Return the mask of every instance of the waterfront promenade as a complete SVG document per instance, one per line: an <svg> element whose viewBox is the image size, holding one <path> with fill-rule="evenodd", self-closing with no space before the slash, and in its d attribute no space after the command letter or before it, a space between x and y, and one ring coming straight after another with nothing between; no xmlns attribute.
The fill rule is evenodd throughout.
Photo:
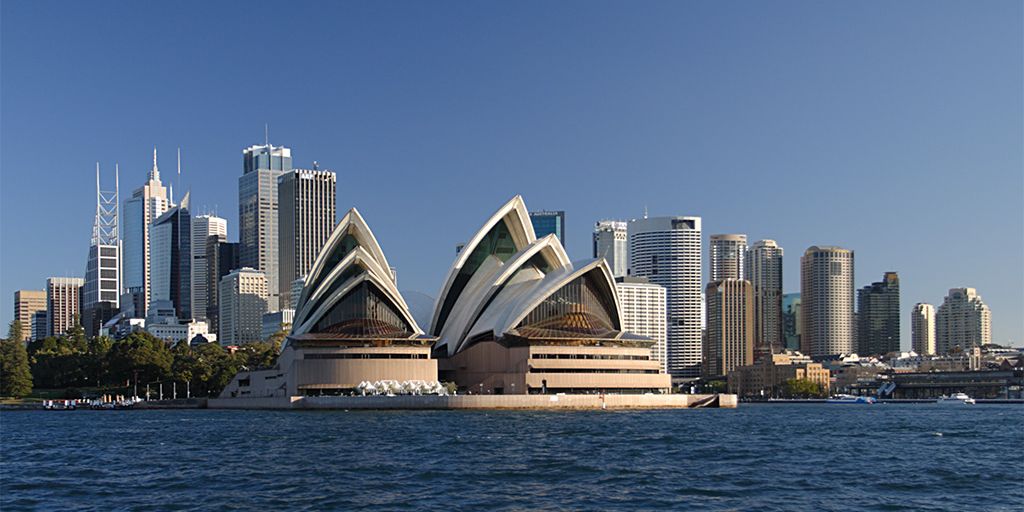
<svg viewBox="0 0 1024 512"><path fill-rule="evenodd" d="M691 408L713 400L716 395L678 394L650 394L640 395L618 394L578 394L574 395L463 395L441 396L373 396L357 397L335 396L254 398L214 398L207 400L207 408L216 409L432 409L438 410L451 409L660 409ZM738 402L736 395L718 395L717 404L708 403L708 407L735 408Z"/></svg>

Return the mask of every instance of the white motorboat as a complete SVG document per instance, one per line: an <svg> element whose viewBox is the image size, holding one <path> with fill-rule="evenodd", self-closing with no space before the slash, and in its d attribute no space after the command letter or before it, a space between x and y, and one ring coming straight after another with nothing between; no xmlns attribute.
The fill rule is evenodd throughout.
<svg viewBox="0 0 1024 512"><path fill-rule="evenodd" d="M967 394L960 392L962 393L956 393L950 396L942 396L935 402L940 405L973 405L977 402L972 398L970 398Z"/></svg>
<svg viewBox="0 0 1024 512"><path fill-rule="evenodd" d="M857 396L845 394L839 394L832 398L827 399L825 403L834 404L873 404L877 401L874 397Z"/></svg>

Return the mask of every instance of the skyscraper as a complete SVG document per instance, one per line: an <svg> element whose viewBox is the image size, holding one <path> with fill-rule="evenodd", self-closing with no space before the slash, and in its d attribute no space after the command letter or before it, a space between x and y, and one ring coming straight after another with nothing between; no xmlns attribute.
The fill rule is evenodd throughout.
<svg viewBox="0 0 1024 512"><path fill-rule="evenodd" d="M602 220L597 223L593 235L593 258L605 258L615 278L627 276L628 271L628 223L620 221Z"/></svg>
<svg viewBox="0 0 1024 512"><path fill-rule="evenodd" d="M47 281L46 291L47 295L47 319L46 336L58 336L64 334L73 326L80 322L80 294L85 281L81 278L63 277L49 277Z"/></svg>
<svg viewBox="0 0 1024 512"><path fill-rule="evenodd" d="M749 281L740 279L726 279L709 283L705 290L707 309L707 328L705 342L703 376L708 377L723 376L740 367L753 364L754 352L754 312L753 287Z"/></svg>
<svg viewBox="0 0 1024 512"><path fill-rule="evenodd" d="M943 303L938 309L936 315L936 349L939 354L945 354L956 348L966 351L971 348L991 343L991 314L989 308L982 300L974 288L955 288L950 290Z"/></svg>
<svg viewBox="0 0 1024 512"><path fill-rule="evenodd" d="M153 166L149 173L147 182L133 192L132 197L126 201L123 222L124 239L123 267L123 287L133 304L140 305L135 311L135 317L145 317L146 313L145 309L150 301L149 279L150 273L150 264L149 229L152 223L166 211L171 205L168 189L162 184L157 163L157 153L154 147L153 158Z"/></svg>
<svg viewBox="0 0 1024 512"><path fill-rule="evenodd" d="M291 285L297 279L306 275L334 228L336 216L336 174L328 170L312 170L297 169L284 173L278 180L279 214L279 243L280 254L278 284L280 299L279 308L288 308L292 302Z"/></svg>
<svg viewBox="0 0 1024 512"><path fill-rule="evenodd" d="M786 349L796 351L802 350L801 337L801 297L799 293L783 294L783 326Z"/></svg>
<svg viewBox="0 0 1024 512"><path fill-rule="evenodd" d="M173 304L176 317L183 320L193 318L191 302L191 264L192 260L191 241L190 193L186 193L180 204L167 211L154 221L150 229L151 264L150 269L150 282L151 286L150 301L147 311L156 303L162 301L169 301Z"/></svg>
<svg viewBox="0 0 1024 512"><path fill-rule="evenodd" d="M745 234L717 234L710 237L710 282L728 279L745 279L744 270L744 260L747 247L747 238Z"/></svg>
<svg viewBox="0 0 1024 512"><path fill-rule="evenodd" d="M20 324L23 336L23 341L33 340L33 315L41 311L45 314L47 307L46 290L17 290L14 294L14 320Z"/></svg>
<svg viewBox="0 0 1024 512"><path fill-rule="evenodd" d="M886 272L882 281L873 283L858 290L858 307L857 322L858 346L857 351L859 355L880 355L900 351L900 320L899 279L896 272Z"/></svg>
<svg viewBox="0 0 1024 512"><path fill-rule="evenodd" d="M936 355L935 310L933 305L926 303L917 303L912 311L911 325L912 327L912 350L920 355Z"/></svg>
<svg viewBox="0 0 1024 512"><path fill-rule="evenodd" d="M207 303L209 292L209 280L207 274L207 242L210 236L227 237L227 220L213 215L205 214L192 217L191 236L191 304L193 316L198 319L207 319Z"/></svg>
<svg viewBox="0 0 1024 512"><path fill-rule="evenodd" d="M555 234L564 247L565 244L564 233L565 211L531 211L529 215L537 238L541 238L550 234Z"/></svg>
<svg viewBox="0 0 1024 512"><path fill-rule="evenodd" d="M221 279L232 271L239 268L239 242L226 242L226 237L222 235L211 235L207 240L206 245L207 257L206 255L207 295L206 299L208 324L212 333L217 333L219 329L219 288Z"/></svg>
<svg viewBox="0 0 1024 512"><path fill-rule="evenodd" d="M279 305L278 194L278 178L293 167L290 148L273 146L268 143L243 149L243 174L239 179L239 221L240 265L264 272L268 282L267 305L270 311L278 311Z"/></svg>
<svg viewBox="0 0 1024 512"><path fill-rule="evenodd" d="M46 309L34 312L32 315L31 326L31 340L35 341L43 339L47 337L48 325L48 314Z"/></svg>
<svg viewBox="0 0 1024 512"><path fill-rule="evenodd" d="M219 319L218 340L223 345L234 345L261 340L263 324L262 319L266 309L267 280L264 273L250 268L243 268L234 270L222 279L219 286Z"/></svg>
<svg viewBox="0 0 1024 512"><path fill-rule="evenodd" d="M702 356L701 299L701 218L694 216L645 218L631 221L628 228L629 240L629 260L633 275L648 278L651 282L666 287L668 328L667 337L668 372L674 377L691 378L699 377Z"/></svg>
<svg viewBox="0 0 1024 512"><path fill-rule="evenodd" d="M812 246L806 250L801 260L801 343L804 354L814 357L854 353L856 349L854 314L854 251L832 246Z"/></svg>
<svg viewBox="0 0 1024 512"><path fill-rule="evenodd" d="M624 331L653 339L655 343L651 348L652 358L660 361L662 370L667 372L666 344L667 336L667 297L665 287L651 283L645 278L623 276L616 278L616 288L622 313L622 327Z"/></svg>
<svg viewBox="0 0 1024 512"><path fill-rule="evenodd" d="M98 335L103 324L118 313L120 305L121 283L121 244L119 236L119 186L118 171L115 166L115 185L113 191L102 191L100 184L100 168L97 162L96 173L96 210L85 275L85 282L82 292L82 323L86 335L90 337Z"/></svg>
<svg viewBox="0 0 1024 512"><path fill-rule="evenodd" d="M747 250L744 262L744 274L746 279L753 285L755 329L754 327L755 354L778 353L785 347L782 318L783 250L774 240L759 240Z"/></svg>

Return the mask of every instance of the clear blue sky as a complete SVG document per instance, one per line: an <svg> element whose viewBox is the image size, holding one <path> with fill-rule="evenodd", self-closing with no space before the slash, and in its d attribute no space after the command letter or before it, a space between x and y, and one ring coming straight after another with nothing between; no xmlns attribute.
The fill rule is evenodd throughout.
<svg viewBox="0 0 1024 512"><path fill-rule="evenodd" d="M576 259L590 256L590 228L597 219L640 217L646 204L652 215L700 214L706 234L735 231L777 240L785 248L785 290L798 291L799 255L811 244L835 244L855 249L858 287L896 269L902 278L903 347L909 347L909 310L919 300L939 304L950 287L975 286L993 311L994 341L1024 342L1024 139L1022 3L1010 1L791 2L264 2L3 2L0 71L0 322L11 320L14 289L43 287L45 277L83 274L94 213L94 164L99 160L106 174L119 162L123 197L143 182L156 144L165 179L173 179L174 148L183 148L183 186L192 188L194 210L217 209L237 238L237 185L243 147L263 141L264 123L269 123L271 143L291 146L296 165L309 166L313 160L339 173L339 212L354 205L364 214L398 271L400 288L435 295L455 250L495 208L518 192L532 209L566 209L568 251Z"/></svg>

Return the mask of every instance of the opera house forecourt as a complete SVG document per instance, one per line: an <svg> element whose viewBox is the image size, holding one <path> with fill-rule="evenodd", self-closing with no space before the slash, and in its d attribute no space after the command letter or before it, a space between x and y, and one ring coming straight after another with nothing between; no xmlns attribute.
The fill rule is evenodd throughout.
<svg viewBox="0 0 1024 512"><path fill-rule="evenodd" d="M366 408L651 407L736 406L735 395L672 395L670 377L652 356L652 340L622 331L620 304L610 269L603 258L573 264L555 234L537 239L523 199L517 195L495 212L459 252L440 289L428 333L420 328L402 297L383 252L363 218L354 208L343 217L313 264L298 301L292 326L273 369L239 372L218 398L209 400L208 407Z"/></svg>

